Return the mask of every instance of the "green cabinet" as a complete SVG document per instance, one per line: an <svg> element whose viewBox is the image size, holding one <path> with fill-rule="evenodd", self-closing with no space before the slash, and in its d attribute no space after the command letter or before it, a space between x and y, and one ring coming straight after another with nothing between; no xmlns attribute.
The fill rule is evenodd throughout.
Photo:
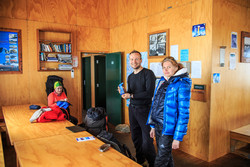
<svg viewBox="0 0 250 167"><path fill-rule="evenodd" d="M122 120L121 121L122 115L122 104L121 97L118 91L117 90L118 85L121 83L122 74L121 73L122 66L121 61L121 54L119 51L118 53L114 53L106 54L106 109L108 116L109 122L114 125L120 124Z"/></svg>

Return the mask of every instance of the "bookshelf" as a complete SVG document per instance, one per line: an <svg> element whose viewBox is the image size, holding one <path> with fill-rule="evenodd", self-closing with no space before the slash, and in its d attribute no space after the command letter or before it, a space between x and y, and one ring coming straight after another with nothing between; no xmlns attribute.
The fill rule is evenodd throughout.
<svg viewBox="0 0 250 167"><path fill-rule="evenodd" d="M38 71L68 71L72 69L72 55L73 51L72 42L72 33L70 32L49 31L45 30L37 30L38 42Z"/></svg>

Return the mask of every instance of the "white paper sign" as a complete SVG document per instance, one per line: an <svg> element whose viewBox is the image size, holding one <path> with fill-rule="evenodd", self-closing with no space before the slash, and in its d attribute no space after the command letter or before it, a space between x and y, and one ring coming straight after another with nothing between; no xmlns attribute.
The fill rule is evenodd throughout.
<svg viewBox="0 0 250 167"><path fill-rule="evenodd" d="M201 61L192 61L191 64L191 78L201 78Z"/></svg>
<svg viewBox="0 0 250 167"><path fill-rule="evenodd" d="M157 63L150 63L150 68L154 73L156 77L160 77L164 75L162 69L161 63L159 62Z"/></svg>
<svg viewBox="0 0 250 167"><path fill-rule="evenodd" d="M178 45L171 45L170 51L170 55L172 58L173 56L175 60L178 60Z"/></svg>
<svg viewBox="0 0 250 167"><path fill-rule="evenodd" d="M220 47L220 67L224 67L225 65L225 51L226 47Z"/></svg>
<svg viewBox="0 0 250 167"><path fill-rule="evenodd" d="M235 70L236 68L236 57L235 53L230 53L230 70Z"/></svg>

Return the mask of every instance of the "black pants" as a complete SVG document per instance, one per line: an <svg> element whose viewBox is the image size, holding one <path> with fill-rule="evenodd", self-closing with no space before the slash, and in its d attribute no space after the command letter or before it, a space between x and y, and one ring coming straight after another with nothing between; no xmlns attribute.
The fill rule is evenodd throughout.
<svg viewBox="0 0 250 167"><path fill-rule="evenodd" d="M155 155L156 157L155 149L153 144L153 140L150 136L150 131L151 129L149 125L146 125L147 120L150 108L150 106L135 106L130 104L129 107L129 117L131 132L132 140L134 144L136 151L136 155L137 161L140 165L141 164L145 161L145 159L148 161L149 165L153 167L154 165Z"/></svg>
<svg viewBox="0 0 250 167"><path fill-rule="evenodd" d="M162 126L156 125L155 128L155 133L157 145L157 155L155 161L155 167L174 167L174 162L172 156L172 148L173 136L171 135L162 135Z"/></svg>

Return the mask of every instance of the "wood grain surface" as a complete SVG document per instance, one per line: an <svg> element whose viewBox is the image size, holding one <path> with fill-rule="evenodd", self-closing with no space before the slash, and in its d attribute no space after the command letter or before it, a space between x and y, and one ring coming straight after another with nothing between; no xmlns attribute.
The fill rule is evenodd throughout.
<svg viewBox="0 0 250 167"><path fill-rule="evenodd" d="M1 167L5 167L4 156L3 148L2 141L1 139L0 141L0 165ZM0 133L0 140L1 138L1 131Z"/></svg>
<svg viewBox="0 0 250 167"><path fill-rule="evenodd" d="M61 134L67 134L72 132L68 130L65 128L68 126L73 126L73 124L66 120L64 121L58 121L43 123L36 123L38 122L30 123L30 121L29 121L31 117L36 110L29 110L29 105L19 105L15 106L3 106L3 112L6 125L10 140L12 146L16 141L28 140L31 139L39 138L56 135Z"/></svg>
<svg viewBox="0 0 250 167"><path fill-rule="evenodd" d="M78 133L74 133L62 135L53 136L37 139L15 142L14 145L19 161L21 167L31 167L35 166L40 167L52 167L57 166L64 167L68 166L75 167L83 166L94 167L125 167L130 166L132 167L140 165L130 159L112 148L105 152L101 152L97 149L104 143L97 139L89 141L77 142L75 138L82 137L93 136L87 132L80 132Z"/></svg>
<svg viewBox="0 0 250 167"><path fill-rule="evenodd" d="M250 124L245 126L244 126L237 129L233 130L230 131L230 138L233 139L241 141L248 143L250 143Z"/></svg>

